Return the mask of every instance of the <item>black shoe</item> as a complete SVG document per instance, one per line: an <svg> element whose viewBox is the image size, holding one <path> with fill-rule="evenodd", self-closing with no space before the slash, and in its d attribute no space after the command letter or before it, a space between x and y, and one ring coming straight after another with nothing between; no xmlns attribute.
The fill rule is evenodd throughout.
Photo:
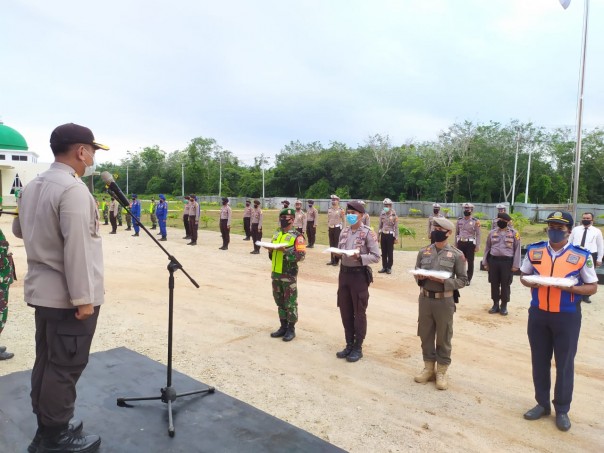
<svg viewBox="0 0 604 453"><path fill-rule="evenodd" d="M192 241L188 243L186 244L188 245L197 245L196 241Z"/></svg>
<svg viewBox="0 0 604 453"><path fill-rule="evenodd" d="M331 261L329 262L327 262L326 265L333 265L335 264Z"/></svg>
<svg viewBox="0 0 604 453"><path fill-rule="evenodd" d="M335 353L337 358L343 358L341 359L348 357L348 356L352 351L353 347L353 343L347 343L344 349Z"/></svg>
<svg viewBox="0 0 604 453"><path fill-rule="evenodd" d="M9 352L3 351L5 352L0 352L0 361L4 360L8 360L14 357L14 354Z"/></svg>
<svg viewBox="0 0 604 453"><path fill-rule="evenodd" d="M156 226L152 226L153 227L149 228L153 230L156 229Z"/></svg>
<svg viewBox="0 0 604 453"><path fill-rule="evenodd" d="M108 234L116 234L116 231L112 231Z"/></svg>
<svg viewBox="0 0 604 453"><path fill-rule="evenodd" d="M386 269L386 273L388 274L392 274L390 273L392 272L390 268Z"/></svg>
<svg viewBox="0 0 604 453"><path fill-rule="evenodd" d="M287 329L285 334L282 339L283 341L288 342L294 339L296 335L295 332L295 323L291 323L287 325Z"/></svg>
<svg viewBox="0 0 604 453"><path fill-rule="evenodd" d="M5 347L7 346L0 346L0 353L1 353L5 352L7 348Z"/></svg>
<svg viewBox="0 0 604 453"><path fill-rule="evenodd" d="M502 302L500 310L500 315L505 316L509 315L508 314L507 306L507 302Z"/></svg>
<svg viewBox="0 0 604 453"><path fill-rule="evenodd" d="M282 337L286 334L287 328L287 321L283 319L280 319L280 321L281 325L277 331L271 333L270 336L273 338L277 338Z"/></svg>
<svg viewBox="0 0 604 453"><path fill-rule="evenodd" d="M57 453L61 452L76 453L92 453L97 451L101 443L101 438L97 435L88 435L84 436L80 434L76 434L67 429L65 429L55 436L51 438L43 437L37 450L38 453Z"/></svg>
<svg viewBox="0 0 604 453"><path fill-rule="evenodd" d="M136 233L131 236L133 237L138 237L139 235L140 234Z"/></svg>
<svg viewBox="0 0 604 453"><path fill-rule="evenodd" d="M571 427L571 423L567 413L557 413L556 416L556 424L557 428L561 431L568 431Z"/></svg>
<svg viewBox="0 0 604 453"><path fill-rule="evenodd" d="M590 296L584 296L582 301L586 303L591 303L591 301L589 297Z"/></svg>
<svg viewBox="0 0 604 453"><path fill-rule="evenodd" d="M543 416L549 416L551 413L551 408L545 408L542 406L538 404L524 414L524 418L527 420L537 420Z"/></svg>
<svg viewBox="0 0 604 453"><path fill-rule="evenodd" d="M242 239L245 241L248 241L252 239L249 237L247 237Z"/></svg>
<svg viewBox="0 0 604 453"><path fill-rule="evenodd" d="M167 237L163 237L158 240L160 241L167 241Z"/></svg>
<svg viewBox="0 0 604 453"><path fill-rule="evenodd" d="M314 245L308 245L307 248L314 248Z"/></svg>
<svg viewBox="0 0 604 453"><path fill-rule="evenodd" d="M129 227L124 230L126 231L131 231L131 228Z"/></svg>
<svg viewBox="0 0 604 453"><path fill-rule="evenodd" d="M257 254L261 253L257 250L253 250L255 251L250 252L250 254Z"/></svg>
<svg viewBox="0 0 604 453"><path fill-rule="evenodd" d="M105 223L102 225L109 225L109 223Z"/></svg>
<svg viewBox="0 0 604 453"><path fill-rule="evenodd" d="M379 270L378 273L386 273L387 271L387 269L385 268L383 268Z"/></svg>
<svg viewBox="0 0 604 453"><path fill-rule="evenodd" d="M181 239L189 240L192 238L190 236L186 236Z"/></svg>
<svg viewBox="0 0 604 453"><path fill-rule="evenodd" d="M500 309L499 308L499 304L497 303L493 303L493 305L489 311L488 312L489 314L493 314L498 313Z"/></svg>
<svg viewBox="0 0 604 453"><path fill-rule="evenodd" d="M42 439L41 431L39 428L27 449L28 453L33 453L37 452L37 451ZM83 424L82 420L77 419L73 419L69 422L68 429L74 434L80 434L83 428Z"/></svg>
<svg viewBox="0 0 604 453"><path fill-rule="evenodd" d="M351 351L347 357L346 356L346 360L349 362L355 362L359 360L363 357L362 348L361 346L355 345L354 345Z"/></svg>

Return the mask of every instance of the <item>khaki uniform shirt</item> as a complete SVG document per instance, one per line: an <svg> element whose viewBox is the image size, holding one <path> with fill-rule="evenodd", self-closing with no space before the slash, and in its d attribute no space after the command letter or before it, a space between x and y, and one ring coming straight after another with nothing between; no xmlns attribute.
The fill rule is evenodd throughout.
<svg viewBox="0 0 604 453"><path fill-rule="evenodd" d="M186 216L190 215L191 209L191 201L189 201L184 205L183 212L183 217Z"/></svg>
<svg viewBox="0 0 604 453"><path fill-rule="evenodd" d="M395 212L392 209L387 212L382 211L379 218L379 223L378 232L383 234L387 234L394 235L395 239L398 239L399 232L398 229L398 218Z"/></svg>
<svg viewBox="0 0 604 453"><path fill-rule="evenodd" d="M416 261L416 269L447 271L451 273L451 277L447 279L442 283L427 279L424 280L423 288L428 291L438 292L449 291L461 288L467 285L468 281L466 269L466 261L463 252L447 243L440 251L434 243L421 249L418 254Z"/></svg>
<svg viewBox="0 0 604 453"><path fill-rule="evenodd" d="M186 205L189 207L189 213L188 211L189 218L194 217L195 217L195 222L199 222L200 214L200 206L198 202L194 201L188 201L190 202Z"/></svg>
<svg viewBox="0 0 604 453"><path fill-rule="evenodd" d="M303 233L306 231L306 221L307 217L306 213L302 210L301 209L299 210L295 210L295 215L293 227L296 228L301 228Z"/></svg>
<svg viewBox="0 0 604 453"><path fill-rule="evenodd" d="M112 200L110 204L110 214L111 212L114 216L115 218L118 215L120 207L119 203L115 200Z"/></svg>
<svg viewBox="0 0 604 453"><path fill-rule="evenodd" d="M487 238L484 252L484 256L482 260L483 265L488 263L488 255L500 257L513 257L512 267L516 268L520 268L521 248L520 236L517 231L510 227L502 229L491 230Z"/></svg>
<svg viewBox="0 0 604 453"><path fill-rule="evenodd" d="M343 254L341 258L343 266L352 267L366 266L370 264L379 262L380 258L380 250L375 232L368 227L361 224L359 228L355 231L348 225L340 234L339 243L338 248L347 250L360 249L360 255L351 257ZM365 237L361 241L361 231ZM356 258L360 257L360 261Z"/></svg>
<svg viewBox="0 0 604 453"><path fill-rule="evenodd" d="M316 208L313 207L308 209L306 212L307 218L307 222L312 222L315 228L317 226L318 216L318 212Z"/></svg>
<svg viewBox="0 0 604 453"><path fill-rule="evenodd" d="M480 222L477 218L473 217L465 218L467 217L459 217L457 221L456 228L456 235L457 241L466 242L473 242L476 246L480 245L481 232L480 234Z"/></svg>
<svg viewBox="0 0 604 453"><path fill-rule="evenodd" d="M223 205L221 208L220 215L220 219L222 220L227 219L227 226L231 226L231 217L232 211L231 207L227 204L228 205Z"/></svg>
<svg viewBox="0 0 604 453"><path fill-rule="evenodd" d="M252 209L251 218L251 224L258 224L258 229L262 229L263 214L262 209L260 207Z"/></svg>
<svg viewBox="0 0 604 453"><path fill-rule="evenodd" d="M337 227L341 228L344 222L344 211L340 206L333 207L333 206L329 208L327 213L328 217L328 227L330 228Z"/></svg>
<svg viewBox="0 0 604 453"><path fill-rule="evenodd" d="M370 218L369 214L365 213L364 213L362 218L362 222L365 226L370 227Z"/></svg>
<svg viewBox="0 0 604 453"><path fill-rule="evenodd" d="M31 181L22 191L18 201L19 216L13 220L13 233L18 237L23 239L27 256L28 270L24 283L25 302L32 305L63 309L72 309L76 306L88 304L101 305L104 301L104 279L102 241L99 231L99 215L95 202L86 185L77 177L73 168L62 163L55 162L44 172Z"/></svg>
<svg viewBox="0 0 604 453"><path fill-rule="evenodd" d="M247 218L251 217L252 211L252 207L250 206L245 206L243 216L243 218Z"/></svg>
<svg viewBox="0 0 604 453"><path fill-rule="evenodd" d="M428 221L428 226L427 233L429 237L431 233L434 229L434 218L444 218L444 214L443 216L439 211L439 214L437 215L433 215L435 214L430 215Z"/></svg>

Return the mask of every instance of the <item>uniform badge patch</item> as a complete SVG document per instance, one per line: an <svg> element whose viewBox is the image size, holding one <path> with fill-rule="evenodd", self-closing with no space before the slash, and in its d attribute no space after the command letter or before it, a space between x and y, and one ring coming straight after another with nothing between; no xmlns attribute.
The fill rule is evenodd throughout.
<svg viewBox="0 0 604 453"><path fill-rule="evenodd" d="M537 260L541 260L542 258L543 252L541 251L535 251L533 254L533 259Z"/></svg>
<svg viewBox="0 0 604 453"><path fill-rule="evenodd" d="M574 254L570 254L567 258L567 260L566 261L572 264L576 264L579 262L580 256Z"/></svg>
<svg viewBox="0 0 604 453"><path fill-rule="evenodd" d="M452 252L447 252L446 257L452 257L453 256Z"/></svg>

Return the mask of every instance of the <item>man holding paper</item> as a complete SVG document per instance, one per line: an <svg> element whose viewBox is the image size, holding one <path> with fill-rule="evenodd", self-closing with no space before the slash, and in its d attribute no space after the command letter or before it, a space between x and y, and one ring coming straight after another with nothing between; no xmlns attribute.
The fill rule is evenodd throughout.
<svg viewBox="0 0 604 453"><path fill-rule="evenodd" d="M524 414L526 420L536 420L551 413L550 397L551 383L551 365L552 353L555 357L556 375L553 404L556 411L556 427L562 431L569 431L571 424L568 414L572 398L574 379L574 359L576 354L581 325L581 301L583 296L589 296L596 293L598 280L590 252L569 242L569 238L573 225L573 216L569 212L558 211L550 214L547 219L547 230L549 241L543 241L529 245L525 259L520 269L523 275L520 282L531 289L531 301L529 311L527 331L531 350L533 383L537 405ZM548 278L574 279L575 285L547 286ZM525 280L524 276L534 276L529 280ZM536 277L542 277L541 281L535 282Z"/></svg>
<svg viewBox="0 0 604 453"><path fill-rule="evenodd" d="M420 338L424 363L424 369L413 379L419 383L426 383L435 379L437 389L445 391L448 387L446 373L451 361L453 326L453 317L456 310L455 304L456 298L455 292L469 283L466 270L466 260L462 251L448 244L448 238L452 235L455 228L453 224L445 218L434 217L431 235L432 244L421 249L418 254L415 269L429 271L423 274L417 272L415 277L420 288L419 300L418 329L418 334ZM450 277L436 276L433 271L445 271Z"/></svg>

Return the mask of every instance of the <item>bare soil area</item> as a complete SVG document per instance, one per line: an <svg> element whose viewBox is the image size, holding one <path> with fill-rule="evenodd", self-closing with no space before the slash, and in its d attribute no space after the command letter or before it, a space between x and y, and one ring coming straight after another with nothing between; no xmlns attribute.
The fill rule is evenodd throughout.
<svg viewBox="0 0 604 453"><path fill-rule="evenodd" d="M509 316L488 315L490 293L486 273L478 271L470 287L463 289L455 317L452 364L449 370L449 391L437 391L433 382L422 386L412 380L422 366L420 343L417 335L417 287L408 270L414 267L416 252L395 251L393 275L377 274L370 290L367 337L362 361L352 364L334 357L345 343L336 300L338 268L325 265L329 257L321 252L325 246L309 249L299 273L299 320L296 337L290 344L268 336L279 324L270 284L270 263L265 252L251 256L252 244L233 234L229 251L217 250L221 243L219 232L201 231L197 247L186 246L182 230L170 228L165 245L202 287L198 290L180 273L176 273L174 356L173 368L352 452L464 451L511 452L603 451L604 439L604 312L601 293L592 297L593 304L583 304L583 323L576 368L574 399L570 414L573 428L565 434L556 429L553 416L529 423L521 415L534 404L527 330L528 290L514 280ZM103 225L106 293L92 352L124 346L165 364L167 347L168 279L167 258L144 234L136 239L120 228L117 235L107 235L110 227ZM11 288L9 320L0 340L16 357L0 363L0 375L32 368L34 357L33 310L23 302L23 279L27 267L23 243L11 235L10 218L3 216L0 223L14 253L19 279ZM159 383L149 383L149 390L155 389Z"/></svg>

